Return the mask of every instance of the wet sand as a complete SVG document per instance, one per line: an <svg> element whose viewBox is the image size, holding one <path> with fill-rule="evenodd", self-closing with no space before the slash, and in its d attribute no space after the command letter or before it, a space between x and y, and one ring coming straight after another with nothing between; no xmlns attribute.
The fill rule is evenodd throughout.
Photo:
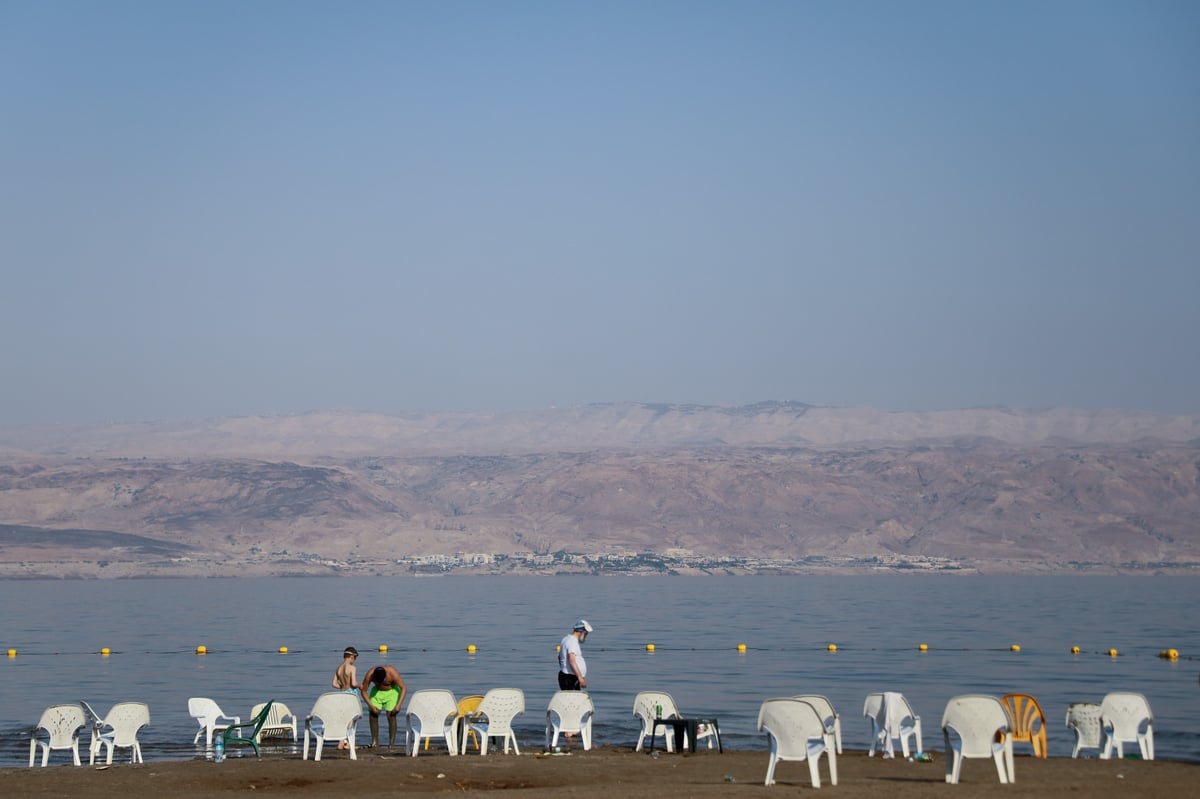
<svg viewBox="0 0 1200 799"><path fill-rule="evenodd" d="M55 752L50 767L0 769L0 793L6 796L77 796L147 799L160 796L213 796L235 792L266 796L337 797L389 797L399 791L422 793L468 793L503 791L524 796L560 797L564 794L585 799L623 799L783 794L812 791L807 762L782 762L777 766L775 787L763 786L768 757L765 750L646 755L623 747L604 747L587 752L575 751L559 756L527 751L520 756L497 754L450 757L443 749L407 759L402 754L360 750L357 762L343 752L325 750L322 762L304 761L300 756L232 757L220 765L203 760L114 764L109 767L60 765L64 752ZM821 759L822 792L855 798L949 796L1042 797L1054 792L1088 796L1154 797L1190 795L1200 781L1200 764L1159 761L1016 757L1016 784L1000 785L992 760L972 759L964 763L959 786L945 784L945 760L939 751L929 763L869 758L862 752L846 752L838 758L839 785L829 786L827 762Z"/></svg>

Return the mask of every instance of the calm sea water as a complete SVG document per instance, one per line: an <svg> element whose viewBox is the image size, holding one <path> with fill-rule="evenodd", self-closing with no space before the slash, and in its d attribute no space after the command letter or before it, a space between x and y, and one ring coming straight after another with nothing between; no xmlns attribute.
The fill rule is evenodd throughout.
<svg viewBox="0 0 1200 799"><path fill-rule="evenodd" d="M188 696L211 696L228 713L248 717L251 706L267 699L284 701L302 719L329 684L345 645L358 647L360 673L377 663L393 664L411 688L450 688L458 697L509 685L526 691L527 710L516 726L523 748L540 748L546 705L556 687L556 645L577 618L586 616L597 629L585 645L599 744L632 746L638 731L631 704L639 690L667 690L686 714L717 716L727 748L765 750L765 737L754 729L759 703L769 697L818 692L829 697L842 717L845 746L864 750L870 741L861 705L867 692L893 690L904 692L923 721L926 749L941 751L940 718L947 699L958 693L1032 693L1047 712L1050 755L1068 757L1074 739L1063 723L1068 702L1097 701L1109 690L1145 693L1155 714L1156 754L1161 758L1200 762L1198 582L1185 578L922 576L644 578L640 577L503 577L0 582L0 767L27 765L30 732L46 705L84 699L102 713L117 701L147 701L153 724L141 735L145 760L200 758L206 752L190 743L197 727L187 713ZM1181 651L1177 663L1156 657L1167 647ZM69 755L55 751L50 763L68 762Z"/></svg>

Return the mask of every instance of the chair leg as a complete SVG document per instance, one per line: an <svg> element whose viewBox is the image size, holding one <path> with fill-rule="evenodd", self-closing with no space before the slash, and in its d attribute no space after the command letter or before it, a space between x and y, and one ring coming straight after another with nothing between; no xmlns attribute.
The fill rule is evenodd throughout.
<svg viewBox="0 0 1200 799"><path fill-rule="evenodd" d="M777 762L777 758L773 752L770 756L769 763L764 785L769 786L774 783L774 774Z"/></svg>
<svg viewBox="0 0 1200 799"><path fill-rule="evenodd" d="M1004 757L1002 749L994 749L993 756L999 779L1000 784L1007 784L1008 780L1004 761Z"/></svg>
<svg viewBox="0 0 1200 799"><path fill-rule="evenodd" d="M810 755L807 758L810 772L810 776L814 790L820 788L820 780L818 762L820 756L814 757Z"/></svg>

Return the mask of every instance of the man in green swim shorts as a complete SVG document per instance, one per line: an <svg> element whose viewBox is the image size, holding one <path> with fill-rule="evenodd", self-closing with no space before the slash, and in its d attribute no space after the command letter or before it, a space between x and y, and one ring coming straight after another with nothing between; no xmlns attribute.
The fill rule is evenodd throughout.
<svg viewBox="0 0 1200 799"><path fill-rule="evenodd" d="M361 695L368 705L372 747L379 747L379 716L382 711L388 714L389 735L389 749L394 748L397 732L397 717L402 707L407 691L405 682L394 666L380 665L371 669L360 687Z"/></svg>

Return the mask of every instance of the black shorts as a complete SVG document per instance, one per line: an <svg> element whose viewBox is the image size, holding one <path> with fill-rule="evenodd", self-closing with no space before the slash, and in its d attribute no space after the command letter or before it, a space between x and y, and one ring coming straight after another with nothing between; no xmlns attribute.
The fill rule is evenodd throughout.
<svg viewBox="0 0 1200 799"><path fill-rule="evenodd" d="M573 691L581 690L580 680L574 673L564 673L560 671L558 674L558 684L560 690Z"/></svg>

